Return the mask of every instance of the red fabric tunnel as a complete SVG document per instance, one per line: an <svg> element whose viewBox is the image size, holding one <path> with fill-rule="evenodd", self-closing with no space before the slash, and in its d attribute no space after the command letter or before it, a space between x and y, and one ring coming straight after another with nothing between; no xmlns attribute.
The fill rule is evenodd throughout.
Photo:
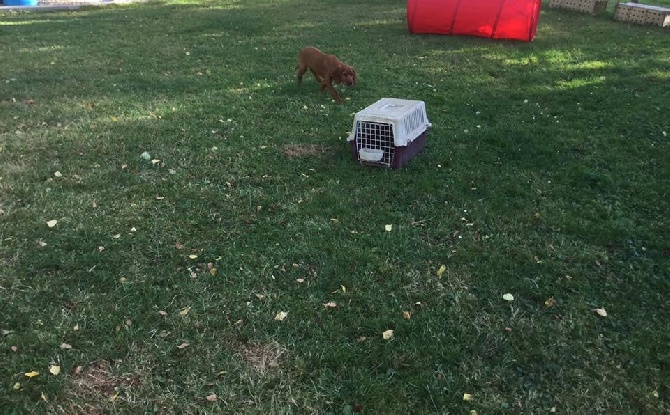
<svg viewBox="0 0 670 415"><path fill-rule="evenodd" d="M409 33L460 35L467 35L500 39L508 39L526 41L531 41L536 33L540 10L541 0L407 0L407 18Z"/></svg>

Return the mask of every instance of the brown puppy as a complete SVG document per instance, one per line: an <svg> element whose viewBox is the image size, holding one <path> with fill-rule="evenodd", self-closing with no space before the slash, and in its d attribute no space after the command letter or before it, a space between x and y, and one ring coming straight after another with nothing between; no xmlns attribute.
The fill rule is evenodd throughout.
<svg viewBox="0 0 670 415"><path fill-rule="evenodd" d="M342 62L335 56L326 54L313 47L305 47L300 54L297 78L298 85L300 85L304 74L308 69L313 73L316 79L321 85L320 91L327 89L334 100L339 103L343 102L340 96L333 86L332 83L339 83L348 86L352 86L356 83L357 79L356 73L353 67Z"/></svg>

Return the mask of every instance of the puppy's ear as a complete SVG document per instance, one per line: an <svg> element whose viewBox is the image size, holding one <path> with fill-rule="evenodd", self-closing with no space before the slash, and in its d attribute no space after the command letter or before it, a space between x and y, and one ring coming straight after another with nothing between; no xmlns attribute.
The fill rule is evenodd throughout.
<svg viewBox="0 0 670 415"><path fill-rule="evenodd" d="M333 70L330 76L332 81L338 83L342 84L342 76L344 69L344 67L340 64Z"/></svg>

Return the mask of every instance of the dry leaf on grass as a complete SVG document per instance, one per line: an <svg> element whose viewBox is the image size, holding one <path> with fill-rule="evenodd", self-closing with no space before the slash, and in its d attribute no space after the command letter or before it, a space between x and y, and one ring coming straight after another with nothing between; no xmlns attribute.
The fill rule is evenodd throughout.
<svg viewBox="0 0 670 415"><path fill-rule="evenodd" d="M31 378L35 377L39 375L39 372L37 371L32 371L24 374L26 377Z"/></svg>
<svg viewBox="0 0 670 415"><path fill-rule="evenodd" d="M512 301L514 301L514 297L511 293L507 293L502 296L503 300L511 302Z"/></svg>
<svg viewBox="0 0 670 415"><path fill-rule="evenodd" d="M337 306L337 304L336 303L331 301L331 302L326 303L322 304L325 306L323 307L330 308L336 308Z"/></svg>
<svg viewBox="0 0 670 415"><path fill-rule="evenodd" d="M592 310L597 314L602 317L607 317L608 315L608 314L604 308L597 308Z"/></svg>
<svg viewBox="0 0 670 415"><path fill-rule="evenodd" d="M216 394L212 393L206 397L206 400L210 402L216 402L218 398Z"/></svg>
<svg viewBox="0 0 670 415"><path fill-rule="evenodd" d="M387 330L382 333L383 340L389 340L393 338L394 336L394 330Z"/></svg>
<svg viewBox="0 0 670 415"><path fill-rule="evenodd" d="M52 375L56 376L60 374L61 368L59 365L52 365L49 367L49 371Z"/></svg>
<svg viewBox="0 0 670 415"><path fill-rule="evenodd" d="M444 272L446 271L446 267L445 265L441 265L439 269L436 272L437 276L440 277L441 277Z"/></svg>
<svg viewBox="0 0 670 415"><path fill-rule="evenodd" d="M274 318L274 320L278 321L282 321L287 317L288 313L289 312L279 311Z"/></svg>
<svg viewBox="0 0 670 415"><path fill-rule="evenodd" d="M58 222L57 220L51 220L47 221L47 226L50 228L52 228L56 226Z"/></svg>

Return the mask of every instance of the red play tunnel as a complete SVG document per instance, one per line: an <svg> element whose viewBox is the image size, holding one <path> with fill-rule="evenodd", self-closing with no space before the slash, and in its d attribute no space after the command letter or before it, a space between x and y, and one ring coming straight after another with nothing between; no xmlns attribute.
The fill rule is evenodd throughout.
<svg viewBox="0 0 670 415"><path fill-rule="evenodd" d="M506 39L530 41L534 38L537 29L541 0L407 0L407 16L409 33L460 35L467 35L500 39Z"/></svg>

